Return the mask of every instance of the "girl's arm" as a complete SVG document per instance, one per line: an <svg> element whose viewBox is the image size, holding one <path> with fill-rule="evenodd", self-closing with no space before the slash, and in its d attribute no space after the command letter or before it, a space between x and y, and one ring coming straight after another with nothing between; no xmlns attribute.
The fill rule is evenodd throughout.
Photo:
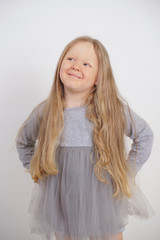
<svg viewBox="0 0 160 240"><path fill-rule="evenodd" d="M44 104L44 101L43 101L35 107L27 118L22 125L19 133L16 139L16 147L18 152L19 158L22 163L24 168L29 169L31 159L34 153L36 140L37 140L38 133L40 121L42 116L42 112Z"/></svg>
<svg viewBox="0 0 160 240"><path fill-rule="evenodd" d="M132 110L130 108L131 115L133 120L135 124L136 132L136 136L135 133L134 126L131 120L131 119L127 105L124 105L125 114L127 119L127 123L125 127L125 134L130 138L133 140L131 149L128 156L130 160L131 166L133 166L136 152L136 142L134 141L137 141L137 147L136 164L136 168L137 172L136 173L140 170L143 165L148 159L150 155L152 148L152 147L154 136L152 129L150 127L147 122L138 115Z"/></svg>

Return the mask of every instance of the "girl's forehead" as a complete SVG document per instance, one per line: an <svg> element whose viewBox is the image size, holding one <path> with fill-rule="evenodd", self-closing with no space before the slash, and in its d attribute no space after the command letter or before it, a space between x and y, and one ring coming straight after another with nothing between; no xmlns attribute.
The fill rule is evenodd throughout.
<svg viewBox="0 0 160 240"><path fill-rule="evenodd" d="M90 51L94 51L93 44L89 42L79 42L70 47L68 51L66 52L79 51L86 51L86 50Z"/></svg>
<svg viewBox="0 0 160 240"><path fill-rule="evenodd" d="M92 43L88 42L79 42L77 43L70 48L67 52L66 55L72 54L72 56L74 56L78 55L79 57L81 56L90 59L92 58L93 59L96 61L97 59L95 51Z"/></svg>

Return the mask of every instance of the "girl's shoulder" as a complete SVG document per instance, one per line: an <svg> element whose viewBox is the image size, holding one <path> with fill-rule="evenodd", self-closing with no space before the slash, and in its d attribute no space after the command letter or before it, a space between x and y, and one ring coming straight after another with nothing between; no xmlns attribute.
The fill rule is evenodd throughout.
<svg viewBox="0 0 160 240"><path fill-rule="evenodd" d="M43 113L45 107L47 102L47 99L44 100L35 106L25 121L27 124L33 124L33 123L41 120Z"/></svg>
<svg viewBox="0 0 160 240"><path fill-rule="evenodd" d="M132 109L129 105L125 104L123 104L124 108L124 112L126 120L128 124L131 124L135 123L137 125L146 123L146 121L141 117L143 116L141 116L135 112L136 111Z"/></svg>
<svg viewBox="0 0 160 240"><path fill-rule="evenodd" d="M44 100L37 105L36 104L35 108L32 110L39 114L41 115L46 105L47 101L47 99Z"/></svg>

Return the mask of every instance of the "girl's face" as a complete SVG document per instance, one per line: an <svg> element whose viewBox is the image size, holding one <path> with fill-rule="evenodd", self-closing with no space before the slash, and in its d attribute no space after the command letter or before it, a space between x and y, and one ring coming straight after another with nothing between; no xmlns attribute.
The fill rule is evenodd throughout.
<svg viewBox="0 0 160 240"><path fill-rule="evenodd" d="M95 83L96 85L96 79L98 71L98 60L92 43L88 42L79 42L69 49L69 50L66 54L62 62L60 70L60 78L64 85L65 91L80 92L86 93L91 89Z"/></svg>

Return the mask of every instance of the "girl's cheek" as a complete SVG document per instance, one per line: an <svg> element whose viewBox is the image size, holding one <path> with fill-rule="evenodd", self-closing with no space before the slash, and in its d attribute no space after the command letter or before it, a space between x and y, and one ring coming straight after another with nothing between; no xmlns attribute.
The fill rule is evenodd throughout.
<svg viewBox="0 0 160 240"><path fill-rule="evenodd" d="M70 66L70 64L66 63L61 65L63 66L61 67L63 70L63 71L69 68Z"/></svg>
<svg viewBox="0 0 160 240"><path fill-rule="evenodd" d="M67 67L65 64L62 64L60 70L62 72L64 72Z"/></svg>

